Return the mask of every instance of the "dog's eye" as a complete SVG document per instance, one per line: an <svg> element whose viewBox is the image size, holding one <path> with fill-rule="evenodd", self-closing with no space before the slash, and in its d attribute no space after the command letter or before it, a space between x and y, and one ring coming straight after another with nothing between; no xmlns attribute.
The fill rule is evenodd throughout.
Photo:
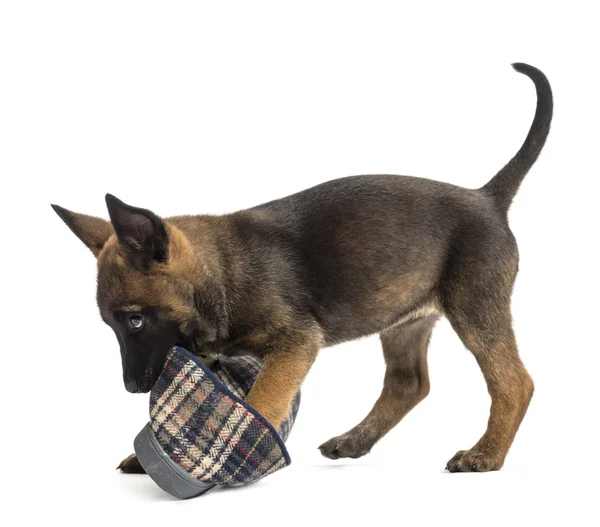
<svg viewBox="0 0 600 527"><path fill-rule="evenodd" d="M134 314L129 316L129 325L130 325L132 329L140 329L143 325L144 321L142 315L138 314Z"/></svg>

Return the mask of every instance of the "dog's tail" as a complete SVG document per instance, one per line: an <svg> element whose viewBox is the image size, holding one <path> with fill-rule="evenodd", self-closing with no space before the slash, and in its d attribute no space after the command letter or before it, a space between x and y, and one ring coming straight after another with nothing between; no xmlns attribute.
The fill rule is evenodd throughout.
<svg viewBox="0 0 600 527"><path fill-rule="evenodd" d="M516 194L523 179L537 159L546 141L550 128L553 111L553 100L551 88L548 80L544 74L535 67L522 63L511 64L515 70L529 77L535 84L537 95L537 105L533 122L524 143L514 157L481 189L493 197L497 204L503 211L507 213L513 199Z"/></svg>

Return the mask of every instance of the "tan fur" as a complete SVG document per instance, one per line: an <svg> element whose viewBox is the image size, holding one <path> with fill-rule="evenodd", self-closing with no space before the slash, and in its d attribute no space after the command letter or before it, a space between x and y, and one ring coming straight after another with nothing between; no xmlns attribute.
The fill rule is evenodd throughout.
<svg viewBox="0 0 600 527"><path fill-rule="evenodd" d="M266 356L261 370L247 398L248 403L255 408L277 429L287 415L291 403L310 368L320 348L320 338L316 334L312 339L308 338L304 341L288 343L287 349L282 349Z"/></svg>

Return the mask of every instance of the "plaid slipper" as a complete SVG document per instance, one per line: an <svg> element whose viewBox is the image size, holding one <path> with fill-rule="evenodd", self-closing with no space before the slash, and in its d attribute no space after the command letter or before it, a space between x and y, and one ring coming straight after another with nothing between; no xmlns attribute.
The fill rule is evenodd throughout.
<svg viewBox="0 0 600 527"><path fill-rule="evenodd" d="M261 368L260 361L249 357L225 357L218 360L211 370L196 357L182 348L175 346L168 355L163 371L151 392L150 401L150 421L135 439L134 445L137 456L142 466L154 481L164 490L176 497L189 498L203 493L215 486L238 486L248 484L289 465L291 461L284 444L289 434L299 408L300 394L296 396L287 418L277 431L259 413L244 402Z"/></svg>

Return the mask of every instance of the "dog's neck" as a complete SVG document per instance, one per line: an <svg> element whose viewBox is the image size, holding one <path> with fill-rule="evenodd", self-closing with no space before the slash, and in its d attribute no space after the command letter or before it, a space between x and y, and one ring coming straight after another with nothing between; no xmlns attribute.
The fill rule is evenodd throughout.
<svg viewBox="0 0 600 527"><path fill-rule="evenodd" d="M252 354L252 336L262 331L265 318L273 319L269 312L278 308L277 303L264 300L268 290L271 298L278 286L278 276L287 273L288 261L281 257L273 258L265 265L265 254L278 254L281 241L272 227L273 219L262 211L249 210L230 215L220 216L196 216L169 219L185 236L194 253L195 269L189 278L194 289L195 304L200 317L213 324L216 330L215 341L207 347L217 353L233 353L235 348L240 347ZM252 239L244 234L250 229L255 235ZM273 273L275 267L280 273Z"/></svg>

